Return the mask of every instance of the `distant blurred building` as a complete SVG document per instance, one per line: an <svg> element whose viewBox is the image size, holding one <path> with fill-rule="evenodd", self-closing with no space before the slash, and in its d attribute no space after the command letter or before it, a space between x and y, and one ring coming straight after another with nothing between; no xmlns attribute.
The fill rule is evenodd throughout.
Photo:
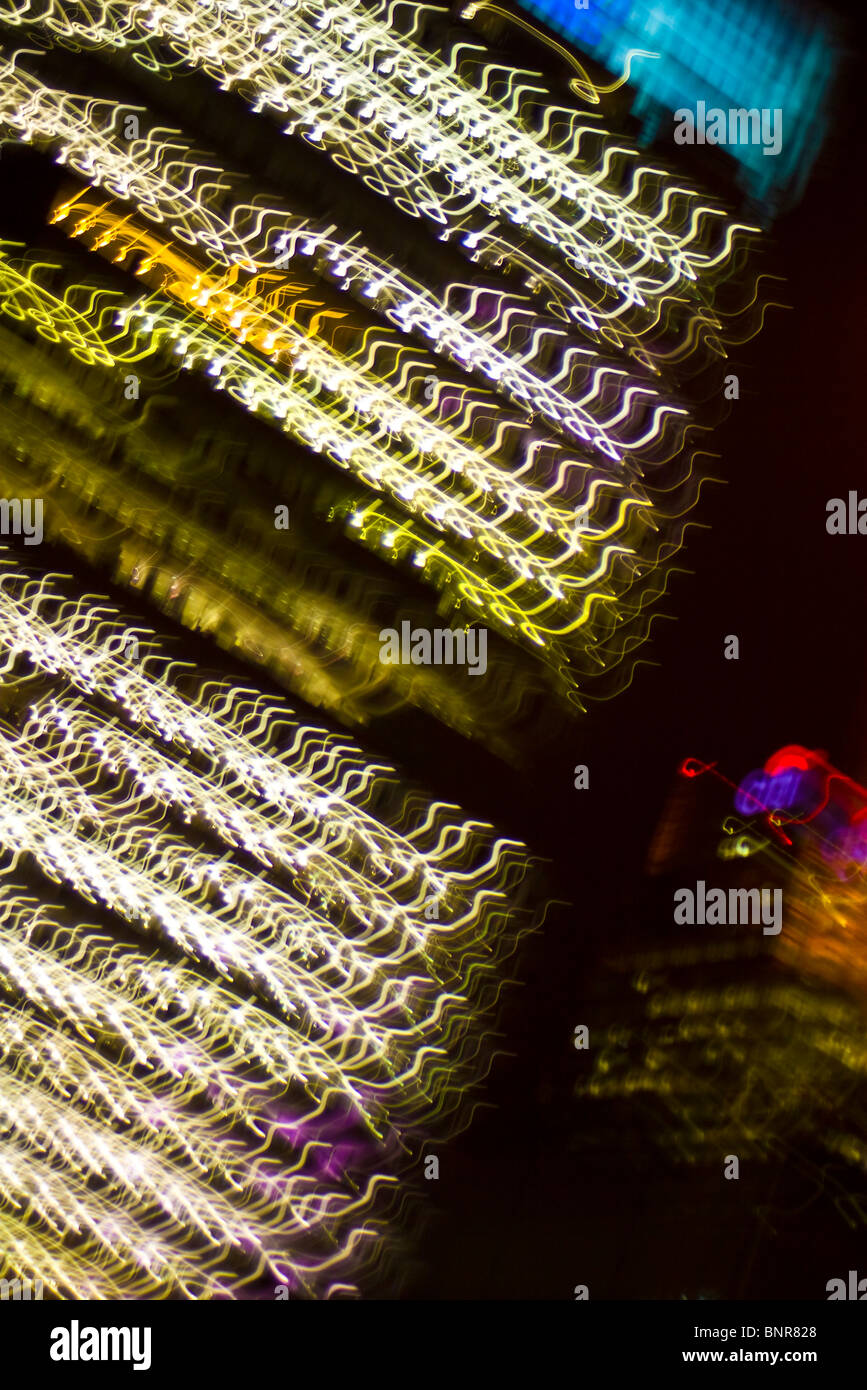
<svg viewBox="0 0 867 1390"><path fill-rule="evenodd" d="M602 1026L591 1027L590 1067L576 1085L576 1095L599 1106L588 1129L597 1143L623 1142L637 1106L659 1145L673 1162L722 1168L729 1157L769 1164L787 1175L780 1189L806 1184L817 1196L821 1191L852 1228L867 1223L867 1207L857 1193L857 1178L867 1170L867 1041L863 1027L867 982L867 790L830 765L824 754L792 746L782 750L733 790L722 778L695 775L699 765L669 795L652 842L647 867L660 920L652 945L612 953L596 1001ZM709 886L782 886L782 931L774 937L755 925L675 926L672 911L673 885L693 887L703 877ZM702 794L713 783L726 789L728 804L715 860L709 856L712 791ZM687 863L682 849L695 843L697 826L703 829L706 848Z"/></svg>

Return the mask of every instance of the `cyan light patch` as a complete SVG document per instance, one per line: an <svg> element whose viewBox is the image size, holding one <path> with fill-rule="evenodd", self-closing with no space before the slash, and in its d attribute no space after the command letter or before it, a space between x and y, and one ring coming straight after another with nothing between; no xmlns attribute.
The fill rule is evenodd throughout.
<svg viewBox="0 0 867 1390"><path fill-rule="evenodd" d="M706 102L706 108L782 110L783 145L774 159L764 157L761 144L744 141L724 147L740 164L742 186L761 207L766 219L797 200L804 189L828 125L828 95L837 63L836 38L830 17L817 8L784 7L775 0L623 0L590 0L587 9L576 9L575 0L517 0L522 7L616 75L624 71L629 49L644 49L659 54L659 58L635 58L631 66L630 86L637 92L632 112L641 122L640 138L643 144L673 132L673 111Z"/></svg>

